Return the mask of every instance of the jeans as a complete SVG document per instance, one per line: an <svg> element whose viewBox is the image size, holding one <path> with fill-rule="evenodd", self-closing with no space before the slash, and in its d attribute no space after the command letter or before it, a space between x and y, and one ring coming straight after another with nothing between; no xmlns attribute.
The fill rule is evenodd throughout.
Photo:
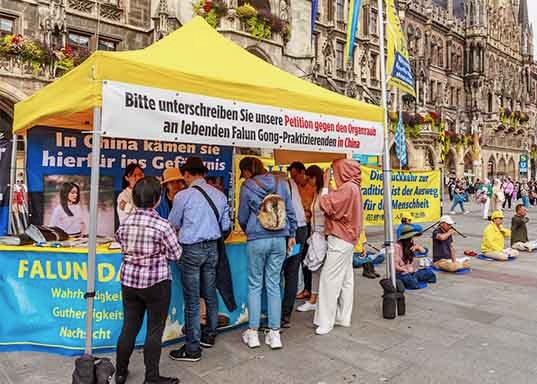
<svg viewBox="0 0 537 384"><path fill-rule="evenodd" d="M260 324L262 290L264 281L267 295L268 319L268 326L272 329L279 329L281 320L281 294L280 287L282 266L286 255L286 237L271 238L248 241L246 247L248 258L248 303L249 325L250 329L258 329ZM297 256L292 258L299 259Z"/></svg>
<svg viewBox="0 0 537 384"><path fill-rule="evenodd" d="M137 289L122 285L122 295L124 318L122 329L117 343L116 369L119 374L125 374L128 368L130 357L134 349L136 336L139 332L142 325L145 313L147 312L147 330L144 348L144 360L146 372L145 375L147 381L156 381L159 376L159 365L161 353L161 342L169 307L171 294L171 280L165 280L147 288L141 289Z"/></svg>
<svg viewBox="0 0 537 384"><path fill-rule="evenodd" d="M186 348L187 352L196 353L200 350L201 331L200 320L200 304L199 306L200 295L204 298L207 312L206 316L207 320L204 333L210 336L215 336L218 323L217 315L218 307L216 285L216 269L218 261L218 256L217 241L208 241L191 245L182 245L183 249L183 253L178 265L181 272L181 277L185 306L185 316Z"/></svg>
<svg viewBox="0 0 537 384"><path fill-rule="evenodd" d="M436 276L434 272L429 269L421 269L413 273L396 273L396 278L401 280L406 288L411 289L417 289L419 286L419 282L434 283L436 282Z"/></svg>
<svg viewBox="0 0 537 384"><path fill-rule="evenodd" d="M455 209L457 205L460 205L462 212L465 212L464 207L463 200L461 199L462 200L455 199L455 200L452 206L450 211L454 212Z"/></svg>
<svg viewBox="0 0 537 384"><path fill-rule="evenodd" d="M297 255L292 257L287 258L283 266L283 270L285 282L284 296L282 304L282 317L290 318L292 313L298 289L298 282L300 266L302 261L301 255ZM296 234L296 243L301 245L301 250L303 250L308 236L308 226L298 227Z"/></svg>
<svg viewBox="0 0 537 384"><path fill-rule="evenodd" d="M529 208L529 197L527 196L522 196L522 202L525 208Z"/></svg>

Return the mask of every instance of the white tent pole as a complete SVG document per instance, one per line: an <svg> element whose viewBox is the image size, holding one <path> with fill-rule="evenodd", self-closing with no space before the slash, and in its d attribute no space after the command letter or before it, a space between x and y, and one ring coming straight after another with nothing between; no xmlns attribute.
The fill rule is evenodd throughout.
<svg viewBox="0 0 537 384"><path fill-rule="evenodd" d="M382 94L382 107L384 111L383 122L384 120L384 150L383 173L384 201L384 220L385 240L384 244L387 263L387 272L392 281L395 287L396 284L394 254L394 237L392 221L392 210L391 181L392 173L390 160L389 141L388 123L387 118L387 84L385 56L385 22L383 4L383 0L378 0L378 14L380 18L379 27L380 57L381 82Z"/></svg>
<svg viewBox="0 0 537 384"><path fill-rule="evenodd" d="M8 189L9 193L8 222L8 233L16 235L16 231L13 231L14 225L13 209L14 195L14 190L16 183L16 175L17 167L16 163L17 141L17 134L12 134L12 151L11 156L10 179L10 184ZM23 231L27 228L22 228Z"/></svg>
<svg viewBox="0 0 537 384"><path fill-rule="evenodd" d="M101 108L97 107L93 109L93 122L92 141L91 164L90 194L89 215L88 248L87 281L86 303L87 307L86 314L86 327L85 354L92 354L93 313L95 290L96 251L97 223L99 186L100 160L101 128Z"/></svg>

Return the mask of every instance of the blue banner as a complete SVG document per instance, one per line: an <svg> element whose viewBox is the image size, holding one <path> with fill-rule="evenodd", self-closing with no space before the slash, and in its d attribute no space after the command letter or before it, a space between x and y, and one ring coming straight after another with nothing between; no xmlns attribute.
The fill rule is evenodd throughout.
<svg viewBox="0 0 537 384"><path fill-rule="evenodd" d="M0 350L6 351L27 350L39 350L71 355L83 353L85 334L86 303L83 297L86 290L87 264L87 253L20 251L11 251L1 250L0 255L0 303L2 310L2 320L0 324ZM115 349L123 320L121 289L119 278L121 254L98 254L96 266L96 294L93 315L93 340L94 350L102 352ZM233 280L233 286L238 309L231 313L227 310L219 296L219 323L223 329L244 323L247 319L247 258L244 244L227 246ZM173 264L172 298L163 338L164 343L178 342L183 337L184 311L184 304L178 268ZM142 345L146 333L145 323L137 339L137 345Z"/></svg>
<svg viewBox="0 0 537 384"><path fill-rule="evenodd" d="M121 192L124 172L128 164L133 163L139 164L145 175L161 177L164 170L171 167L180 167L189 156L200 156L209 170L209 176L214 176L225 193L229 190L230 177L232 162L232 147L212 145L111 138L102 138L100 181L99 186L99 235L109 236L113 234L116 226L115 212L117 195ZM92 144L92 134L47 127L35 127L28 132L27 165L28 190L30 194L33 224L51 225L54 209L60 205L60 191L65 183L73 183L78 186L80 195L80 209L83 221L87 223L91 169L90 164Z"/></svg>
<svg viewBox="0 0 537 384"><path fill-rule="evenodd" d="M12 119L8 114L3 111L0 111L0 236L7 234L8 230L9 217L10 207L9 208L10 193L12 193L12 188L9 187L10 182L10 175L12 152L12 135L11 131L12 127Z"/></svg>

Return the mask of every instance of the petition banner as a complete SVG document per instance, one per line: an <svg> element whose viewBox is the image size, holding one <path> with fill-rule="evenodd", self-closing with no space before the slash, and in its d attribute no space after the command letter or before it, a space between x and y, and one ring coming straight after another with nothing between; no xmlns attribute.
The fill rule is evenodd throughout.
<svg viewBox="0 0 537 384"><path fill-rule="evenodd" d="M441 207L440 171L408 171L392 170L392 193L393 223L400 223L402 213L407 212L412 215L414 223L437 221L440 217ZM362 190L365 220L366 225L376 226L383 225L384 221L383 191L383 174L381 169L362 166Z"/></svg>
<svg viewBox="0 0 537 384"><path fill-rule="evenodd" d="M147 138L172 142L182 141L195 143L212 144L246 147L277 148L311 151L380 154L382 149L383 137L382 123L356 120L334 116L273 107L187 93L159 89L115 82L105 81L103 85L102 129L105 136L138 139Z"/></svg>

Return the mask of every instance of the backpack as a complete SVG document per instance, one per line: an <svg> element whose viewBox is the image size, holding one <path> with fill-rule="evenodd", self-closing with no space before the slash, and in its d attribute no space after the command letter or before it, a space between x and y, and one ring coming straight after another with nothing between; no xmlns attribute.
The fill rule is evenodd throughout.
<svg viewBox="0 0 537 384"><path fill-rule="evenodd" d="M282 197L274 191L268 191L262 183L255 177L251 178L266 194L261 203L257 214L257 218L260 224L265 230L272 231L278 231L284 229L286 225L286 216L287 216L285 203ZM275 189L280 181L275 175Z"/></svg>

